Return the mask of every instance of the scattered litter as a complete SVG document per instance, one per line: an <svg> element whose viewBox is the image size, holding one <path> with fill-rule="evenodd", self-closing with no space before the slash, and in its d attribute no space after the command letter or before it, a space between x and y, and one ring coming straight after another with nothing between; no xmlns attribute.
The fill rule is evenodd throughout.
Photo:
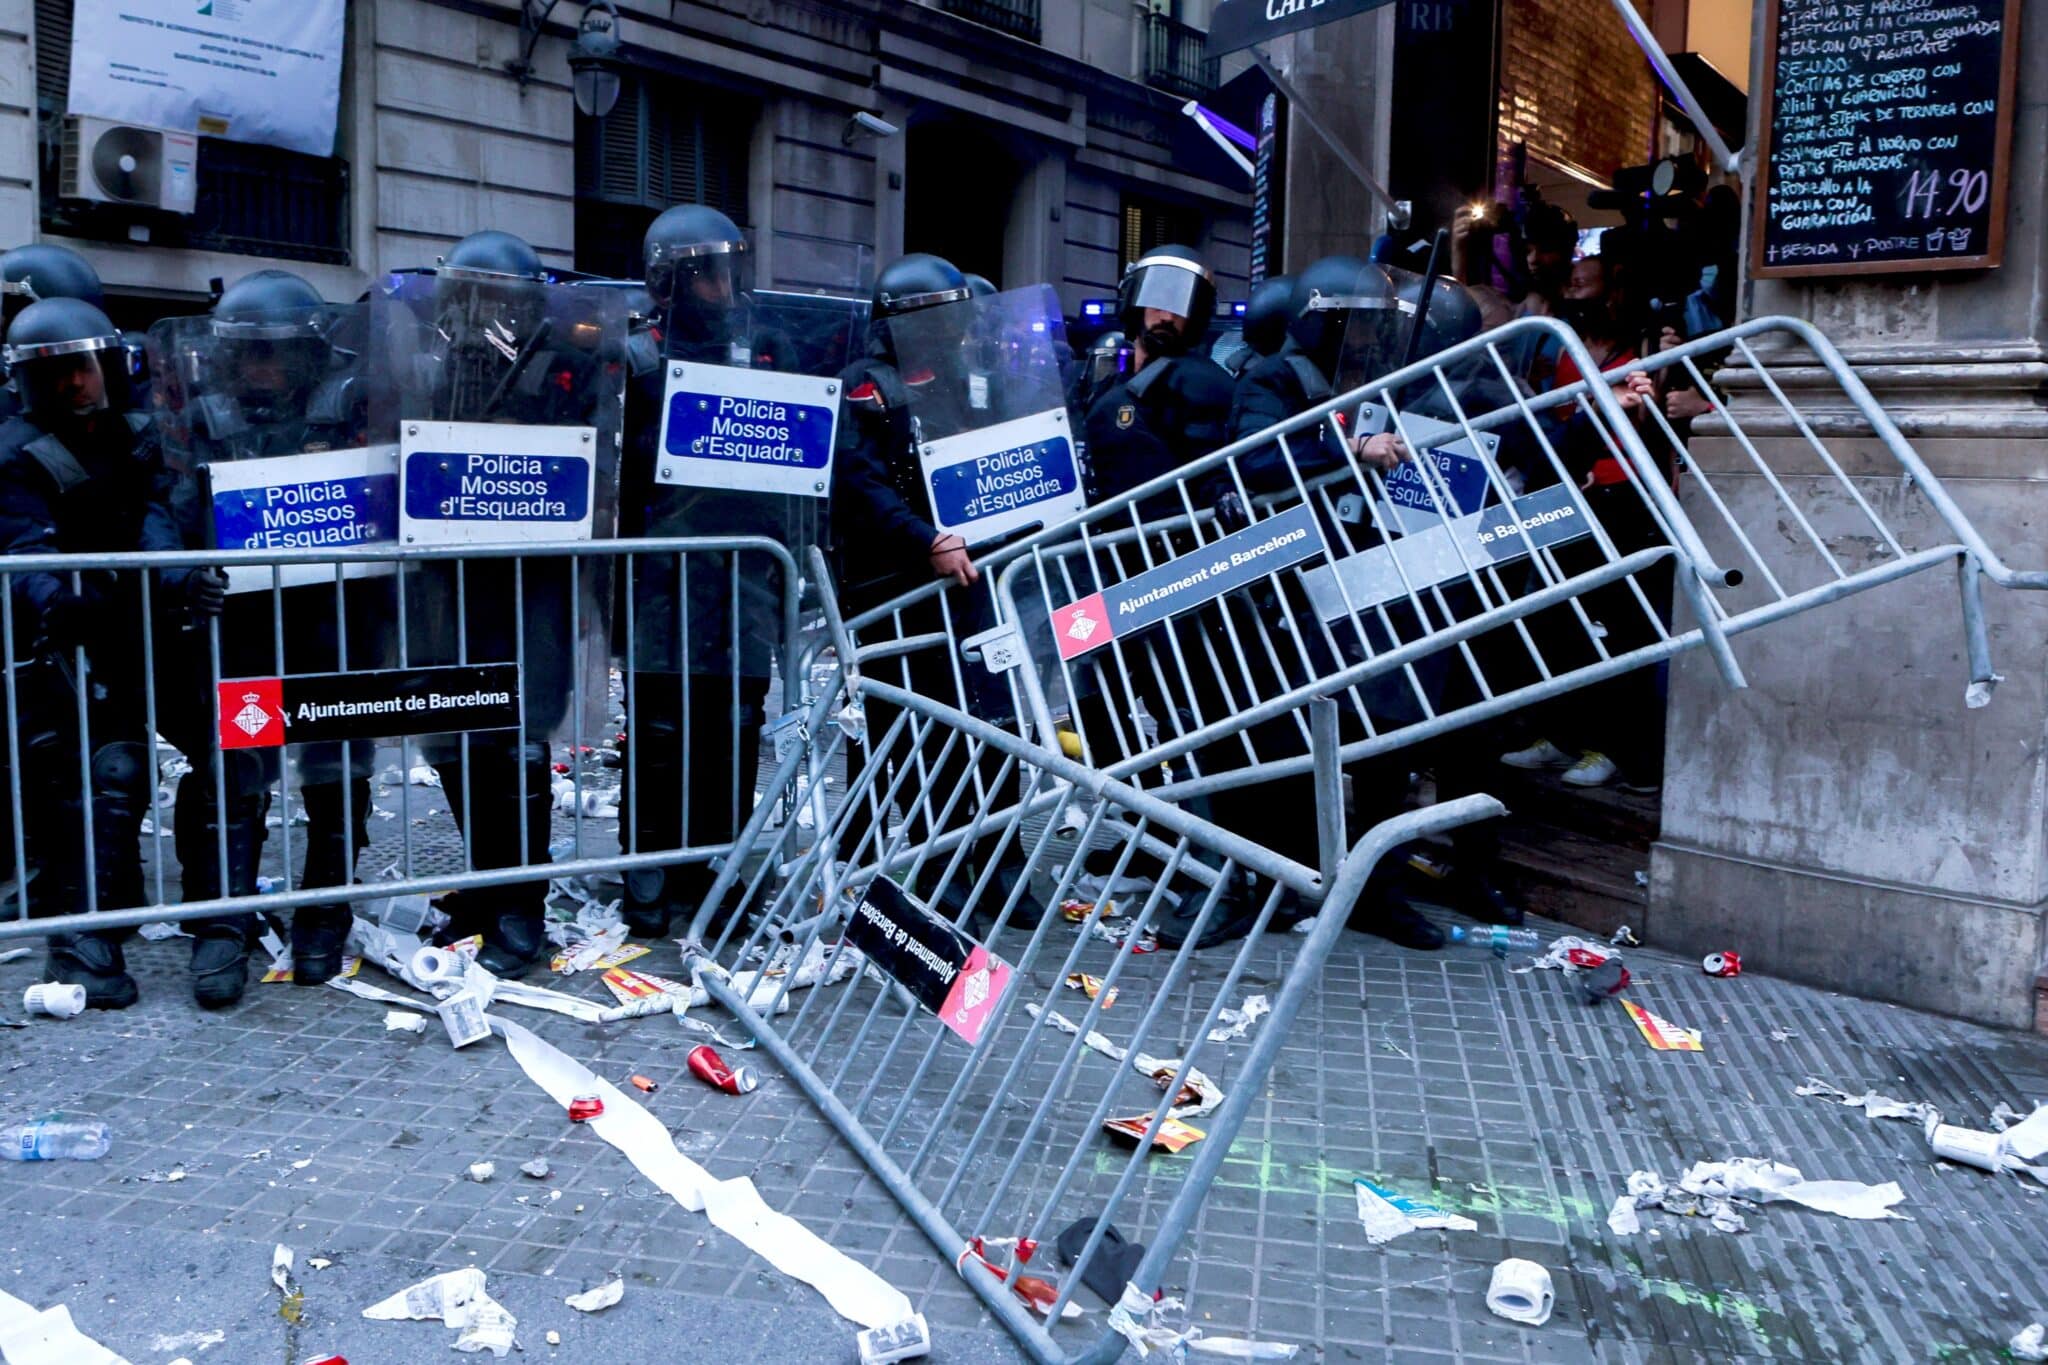
<svg viewBox="0 0 2048 1365"><path fill-rule="evenodd" d="M1784 1201L1851 1219L1870 1220L1900 1217L1892 1210L1905 1196L1895 1181L1877 1185L1845 1180L1807 1180L1796 1167L1757 1158L1734 1158L1723 1162L1697 1163L1680 1179L1680 1188L1691 1193L1766 1203Z"/></svg>
<svg viewBox="0 0 2048 1365"><path fill-rule="evenodd" d="M2023 1117L2016 1109L2004 1102L2000 1102L1993 1110L1989 1118L1990 1124L1995 1131L2003 1132Z"/></svg>
<svg viewBox="0 0 2048 1365"><path fill-rule="evenodd" d="M1732 978L1740 974L1742 967L1739 955L1732 951L1709 953L1702 961L1702 969L1707 976L1718 978Z"/></svg>
<svg viewBox="0 0 2048 1365"><path fill-rule="evenodd" d="M1272 1361L1293 1359L1300 1349L1297 1344L1258 1341L1242 1337L1208 1336L1199 1327L1187 1322L1186 1304L1177 1297L1155 1299L1129 1283L1109 1315L1109 1325L1131 1343L1141 1357L1160 1351L1167 1360L1181 1360L1190 1352L1248 1361Z"/></svg>
<svg viewBox="0 0 2048 1365"><path fill-rule="evenodd" d="M150 1349L154 1352L166 1353L190 1350L202 1353L226 1341L226 1332L220 1329L170 1334L159 1334L153 1338Z"/></svg>
<svg viewBox="0 0 2048 1365"><path fill-rule="evenodd" d="M185 1180L188 1175L180 1164L168 1170L153 1170L133 1178L144 1183L176 1183Z"/></svg>
<svg viewBox="0 0 2048 1365"><path fill-rule="evenodd" d="M691 1073L710 1086L736 1096L748 1094L758 1087L758 1079L750 1068L743 1066L735 1070L729 1066L711 1045L703 1044L692 1049L687 1056L687 1064Z"/></svg>
<svg viewBox="0 0 2048 1365"><path fill-rule="evenodd" d="M1554 1306L1554 1290L1550 1273L1541 1265L1524 1259L1510 1258L1499 1263L1494 1269L1486 1300L1489 1310L1497 1315L1528 1326L1541 1326L1549 1319Z"/></svg>
<svg viewBox="0 0 2048 1365"><path fill-rule="evenodd" d="M1239 1009L1224 1008L1218 1016L1220 1027L1212 1028L1208 1034L1208 1040L1213 1043L1225 1043L1244 1036L1258 1018L1270 1012L1270 1006L1265 994L1247 996Z"/></svg>
<svg viewBox="0 0 2048 1365"><path fill-rule="evenodd" d="M1067 974L1066 984L1069 989L1081 991L1091 1000L1100 998L1102 1009L1106 1010L1112 1007L1116 1001L1118 993L1115 988L1109 988L1105 992L1102 980L1093 976L1078 972Z"/></svg>
<svg viewBox="0 0 2048 1365"><path fill-rule="evenodd" d="M485 1272L473 1266L428 1278L362 1311L365 1318L378 1321L438 1320L459 1333L454 1349L463 1352L488 1351L502 1359L512 1348L517 1319L487 1294Z"/></svg>
<svg viewBox="0 0 2048 1365"><path fill-rule="evenodd" d="M1189 1069L1176 1094L1168 1116L1175 1118L1189 1118L1208 1113L1221 1105L1225 1094L1212 1079L1199 1070ZM1171 1087L1185 1064L1184 1059L1161 1059L1140 1054L1130 1058L1133 1069L1151 1079L1164 1091Z"/></svg>
<svg viewBox="0 0 2048 1365"><path fill-rule="evenodd" d="M309 1158L305 1158L291 1163L291 1170L303 1170L311 1165L313 1159Z"/></svg>
<svg viewBox="0 0 2048 1365"><path fill-rule="evenodd" d="M30 986L24 991L22 1009L31 1016L40 1015L61 1019L75 1018L86 1009L86 994L84 985L42 982Z"/></svg>
<svg viewBox="0 0 2048 1365"><path fill-rule="evenodd" d="M1205 1131L1168 1116L1152 1139L1152 1145L1171 1153L1178 1153L1206 1136ZM1152 1121L1152 1114L1139 1115L1106 1119L1103 1125L1106 1131L1142 1144Z"/></svg>
<svg viewBox="0 0 2048 1365"><path fill-rule="evenodd" d="M1925 1132L1936 1157L1990 1171L2022 1171L2048 1185L2048 1165L2037 1164L2048 1151L2048 1105L2043 1105L2025 1119L1996 1133L1940 1124L1938 1114L1927 1118Z"/></svg>
<svg viewBox="0 0 2048 1365"><path fill-rule="evenodd" d="M137 931L140 937L149 942L159 942L178 937L191 937L180 925L172 922L155 922L139 926Z"/></svg>
<svg viewBox="0 0 2048 1365"><path fill-rule="evenodd" d="M1629 1236L1641 1232L1641 1224L1637 1212L1636 1198L1631 1193L1616 1197L1608 1215L1607 1221L1610 1231L1617 1236Z"/></svg>
<svg viewBox="0 0 2048 1365"><path fill-rule="evenodd" d="M1578 987L1583 1000L1590 1005L1597 1005L1617 996L1631 984L1632 978L1628 968L1617 958L1612 958L1585 971L1578 979Z"/></svg>
<svg viewBox="0 0 2048 1365"><path fill-rule="evenodd" d="M408 771L405 778L406 784L428 788L439 788L443 785L439 774L431 765L413 765ZM397 782L396 770L392 769L387 775L387 781Z"/></svg>
<svg viewBox="0 0 2048 1365"><path fill-rule="evenodd" d="M1785 1042L1800 1036L1797 1032L1781 1029L1774 1029L1768 1035L1773 1042Z"/></svg>
<svg viewBox="0 0 2048 1365"><path fill-rule="evenodd" d="M629 1082L644 1093L655 1093L659 1088L659 1084L647 1076L635 1073L629 1077Z"/></svg>
<svg viewBox="0 0 2048 1365"><path fill-rule="evenodd" d="M1611 945L1573 936L1562 936L1552 941L1549 950L1529 963L1534 969L1573 971L1597 967L1615 955L1608 950Z"/></svg>
<svg viewBox="0 0 2048 1365"><path fill-rule="evenodd" d="M317 1257L310 1257L307 1265L316 1270L323 1270L332 1266L334 1262L329 1258Z"/></svg>
<svg viewBox="0 0 2048 1365"><path fill-rule="evenodd" d="M127 1365L125 1359L80 1332L73 1322L68 1306L62 1304L40 1311L23 1301L0 1291L0 1358L10 1362L58 1365Z"/></svg>
<svg viewBox="0 0 2048 1365"><path fill-rule="evenodd" d="M568 1118L573 1122L587 1122L602 1116L606 1110L603 1099L595 1094L583 1094L572 1098L567 1107Z"/></svg>
<svg viewBox="0 0 2048 1365"><path fill-rule="evenodd" d="M1608 939L1609 946L1622 947L1640 947L1643 943L1631 926L1623 924ZM1646 875L1639 873L1639 884L1646 884Z"/></svg>
<svg viewBox="0 0 2048 1365"><path fill-rule="evenodd" d="M930 1335L928 1326L922 1314L913 1314L902 1321L863 1330L857 1334L856 1341L861 1365L890 1365L894 1362L925 1357L930 1354Z"/></svg>
<svg viewBox="0 0 2048 1365"><path fill-rule="evenodd" d="M1408 1232L1420 1229L1477 1231L1477 1224L1469 1218L1452 1214L1426 1201L1403 1196L1362 1178L1354 1179L1359 1220L1364 1227L1369 1243L1379 1245Z"/></svg>
<svg viewBox="0 0 2048 1365"><path fill-rule="evenodd" d="M485 1000L474 990L464 990L440 1002L437 1011L453 1047L460 1049L490 1036L490 1027L484 1015Z"/></svg>
<svg viewBox="0 0 2048 1365"><path fill-rule="evenodd" d="M1903 1102L1873 1091L1853 1095L1810 1076L1805 1083L1794 1089L1796 1096L1825 1098L1846 1107L1861 1108L1871 1119L1902 1119L1925 1125L1931 1120L1938 1120L1939 1116L1933 1105L1925 1102Z"/></svg>
<svg viewBox="0 0 2048 1365"><path fill-rule="evenodd" d="M543 1158L536 1158L521 1164L520 1170L523 1175L536 1180L544 1180L549 1177L551 1170L549 1163Z"/></svg>
<svg viewBox="0 0 2048 1365"><path fill-rule="evenodd" d="M551 1329L545 1335L546 1344L552 1347L560 1346L561 1340L559 1332Z"/></svg>
<svg viewBox="0 0 2048 1365"><path fill-rule="evenodd" d="M2015 1359L2033 1362L2048 1361L2048 1326L2038 1322L2031 1324L2012 1337L2007 1348Z"/></svg>
<svg viewBox="0 0 2048 1365"><path fill-rule="evenodd" d="M1671 1051L1702 1052L1701 1030L1682 1028L1628 1000L1621 1003L1653 1050Z"/></svg>
<svg viewBox="0 0 2048 1365"><path fill-rule="evenodd" d="M564 1304L581 1312L594 1313L615 1305L622 1300L624 1289L623 1278L616 1275L600 1286L565 1298Z"/></svg>
<svg viewBox="0 0 2048 1365"><path fill-rule="evenodd" d="M0 951L0 966L31 955L34 949L25 947L18 947Z"/></svg>
<svg viewBox="0 0 2048 1365"><path fill-rule="evenodd" d="M279 1317L289 1325L298 1326L304 1321L304 1292L293 1282L294 1254L291 1248L281 1243L274 1246L271 1278L282 1296L278 1312Z"/></svg>
<svg viewBox="0 0 2048 1365"><path fill-rule="evenodd" d="M496 1171L495 1163L488 1161L483 1161L470 1164L466 1171L466 1177L471 1181L477 1183L487 1183L495 1177Z"/></svg>
<svg viewBox="0 0 2048 1365"><path fill-rule="evenodd" d="M621 923L593 934L571 947L566 947L551 958L551 970L563 976L590 969L608 970L647 955L653 950L646 945L625 943L626 925Z"/></svg>
<svg viewBox="0 0 2048 1365"><path fill-rule="evenodd" d="M386 1012L385 1025L388 1033L402 1031L423 1035L429 1022L425 1016L408 1010L393 1009Z"/></svg>

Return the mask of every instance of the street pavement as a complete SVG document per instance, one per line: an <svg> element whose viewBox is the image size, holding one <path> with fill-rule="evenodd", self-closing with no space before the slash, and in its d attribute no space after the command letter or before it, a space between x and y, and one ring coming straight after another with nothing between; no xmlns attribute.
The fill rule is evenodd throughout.
<svg viewBox="0 0 2048 1365"><path fill-rule="evenodd" d="M1725 981L1650 948L1630 951L1631 1000L1703 1035L1703 1052L1654 1052L1616 1003L1587 1007L1561 972L1519 971L1484 951L1410 952L1347 931L1300 1016L1166 1282L1204 1332L1301 1344L1305 1361L1999 1360L2011 1334L2048 1314L2048 1273L2039 1254L2048 1187L1935 1162L1917 1126L1792 1093L1807 1078L1936 1105L1950 1122L1983 1129L2000 1103L2024 1112L2048 1097L2048 1043L1772 980L1764 961ZM655 1189L531 1084L496 1038L455 1052L441 1033L387 1033L383 1007L329 990L256 984L238 1009L202 1016L185 993L182 940L130 944L144 999L135 1009L0 1031L0 1122L56 1110L105 1118L115 1146L99 1163L0 1164L0 1289L40 1307L66 1303L83 1331L136 1362L308 1360L335 1351L357 1364L445 1360L456 1336L438 1324L366 1322L362 1308L436 1271L481 1266L530 1360L852 1361L854 1331L821 1300ZM762 1087L736 1098L695 1082L683 1058L702 1039L659 1017L604 1026L500 1007L616 1084L637 1072L661 1083L643 1102L715 1177L751 1176L765 1198L889 1279L929 1316L939 1361L1012 1360L1020 1353L954 1272L764 1052L746 1053ZM1675 1180L1695 1160L1774 1158L1817 1178L1899 1183L1903 1219L1865 1224L1782 1203L1750 1211L1742 1235L1653 1209L1633 1236L1610 1233L1606 1212L1638 1168ZM1370 1247L1357 1215L1353 1182L1359 1176L1475 1220L1477 1231L1419 1231ZM1512 1325L1484 1307L1491 1267L1509 1255L1537 1261L1553 1274L1557 1310L1540 1329ZM1278 934L1257 949L1243 987L1275 991L1301 940ZM276 1243L294 1249L305 1303L289 1322L268 1272ZM422 852L454 837L438 792L412 789ZM625 1300L592 1317L561 1302L618 1272ZM1227 1092L1250 1039L1204 1052L1201 1064ZM14 1015L33 960L0 966L0 1013ZM1083 1290L1086 1318L1059 1338L1073 1350L1102 1332L1106 1307ZM1224 964L1200 957L1189 996L1212 995ZM547 983L607 1001L593 973ZM676 971L676 949L666 942L634 967ZM1184 1168L1194 1150L1149 1158L1148 1173ZM477 1185L463 1171L480 1159L497 1163L496 1179ZM553 1167L545 1183L517 1172L535 1156ZM1148 1201L1124 1222L1142 1239ZM584 825L601 842L615 821Z"/></svg>

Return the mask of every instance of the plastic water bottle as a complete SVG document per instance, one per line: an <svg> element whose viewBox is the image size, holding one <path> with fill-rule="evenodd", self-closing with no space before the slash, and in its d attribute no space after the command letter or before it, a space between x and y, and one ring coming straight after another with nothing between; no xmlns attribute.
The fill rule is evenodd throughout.
<svg viewBox="0 0 2048 1365"><path fill-rule="evenodd" d="M1469 928L1453 925L1447 932L1452 943L1499 952L1531 952L1541 950L1540 934L1534 929L1503 926L1484 926Z"/></svg>
<svg viewBox="0 0 2048 1365"><path fill-rule="evenodd" d="M76 1160L98 1160L110 1150L111 1138L106 1124L100 1120L67 1118L61 1114L50 1116L0 1129L0 1156L13 1161Z"/></svg>

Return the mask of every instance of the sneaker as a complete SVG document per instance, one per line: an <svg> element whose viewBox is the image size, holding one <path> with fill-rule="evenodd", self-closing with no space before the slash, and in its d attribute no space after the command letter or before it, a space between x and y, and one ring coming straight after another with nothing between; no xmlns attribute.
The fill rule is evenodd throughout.
<svg viewBox="0 0 2048 1365"><path fill-rule="evenodd" d="M1617 772L1617 765L1605 755L1596 751L1588 751L1562 775L1562 781L1567 784L1582 787L1595 787L1602 786L1613 780Z"/></svg>
<svg viewBox="0 0 2048 1365"><path fill-rule="evenodd" d="M1571 756L1546 739L1539 739L1528 747L1501 755L1499 760L1503 765L1524 770L1536 770L1571 766L1574 761Z"/></svg>
<svg viewBox="0 0 2048 1365"><path fill-rule="evenodd" d="M52 939L48 946L43 978L47 981L81 985L85 988L87 1008L109 1010L124 1009L134 1004L140 996L137 984L126 969L123 951L119 942L95 933Z"/></svg>

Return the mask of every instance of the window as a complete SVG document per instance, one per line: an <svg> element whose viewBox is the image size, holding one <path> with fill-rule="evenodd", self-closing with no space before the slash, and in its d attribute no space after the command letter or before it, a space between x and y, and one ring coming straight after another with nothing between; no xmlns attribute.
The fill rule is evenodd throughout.
<svg viewBox="0 0 2048 1365"><path fill-rule="evenodd" d="M676 96L680 82L636 73L628 76L615 110L604 119L577 117L576 174L576 262L579 270L615 278L637 278L641 272L640 244L648 224L662 211L676 204L701 203L718 209L743 226L748 222L747 169L754 109L725 95L718 110Z"/></svg>
<svg viewBox="0 0 2048 1365"><path fill-rule="evenodd" d="M129 242L135 224L147 227L152 244L336 264L349 263L349 165L344 159L312 156L263 145L203 137L198 140L197 175L199 190L196 212L190 215L65 199L58 194L73 26L73 0L36 0L37 87L42 173L41 219L46 229L89 239Z"/></svg>
<svg viewBox="0 0 2048 1365"><path fill-rule="evenodd" d="M949 12L1035 43L1040 40L1040 8L1038 0L941 0L940 7Z"/></svg>
<svg viewBox="0 0 2048 1365"><path fill-rule="evenodd" d="M1120 273L1148 252L1160 246L1172 243L1193 247L1198 245L1203 225L1202 215L1198 210L1138 196L1125 195L1122 202L1122 224Z"/></svg>

